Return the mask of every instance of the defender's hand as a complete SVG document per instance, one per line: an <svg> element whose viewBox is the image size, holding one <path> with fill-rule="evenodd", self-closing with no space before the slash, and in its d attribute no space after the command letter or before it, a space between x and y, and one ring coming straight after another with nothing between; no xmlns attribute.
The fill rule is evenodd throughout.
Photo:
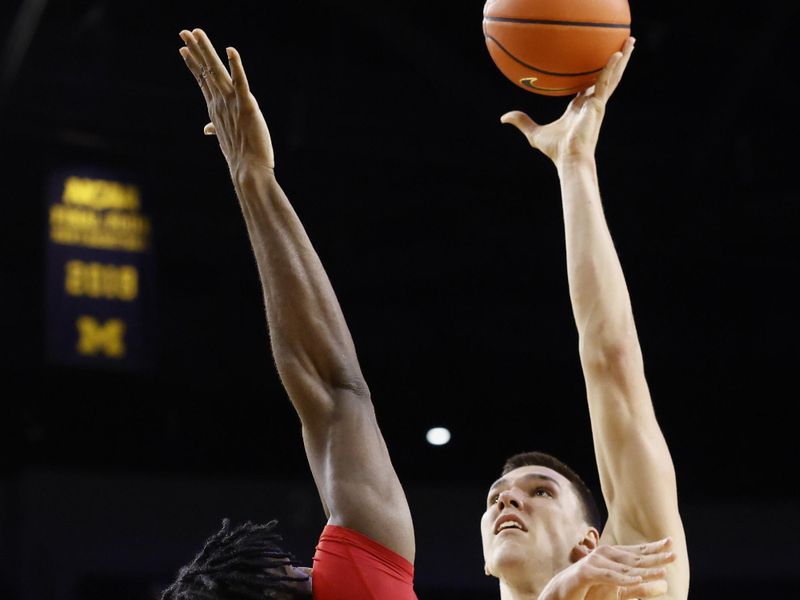
<svg viewBox="0 0 800 600"><path fill-rule="evenodd" d="M538 600L620 600L652 598L662 596L667 593L666 571L665 566L675 560L675 555L671 551L671 538L655 542L633 546L611 545L602 545L587 553L579 560L558 574L548 583Z"/></svg>
<svg viewBox="0 0 800 600"><path fill-rule="evenodd" d="M626 42L622 51L613 54L599 76L595 85L580 93L571 101L561 118L547 125L539 125L525 113L518 111L509 112L501 117L501 123L514 125L525 135L531 145L544 153L559 167L564 160L574 157L593 157L607 102L619 83L633 51L635 39L630 37Z"/></svg>
<svg viewBox="0 0 800 600"><path fill-rule="evenodd" d="M206 102L211 123L205 126L204 133L217 136L222 151L227 161L234 179L243 169L251 167L274 169L275 161L269 130L255 98L251 93L239 54L234 48L227 48L230 74L219 57L206 34L199 29L181 31L180 36L186 45L180 49L180 53L200 87Z"/></svg>

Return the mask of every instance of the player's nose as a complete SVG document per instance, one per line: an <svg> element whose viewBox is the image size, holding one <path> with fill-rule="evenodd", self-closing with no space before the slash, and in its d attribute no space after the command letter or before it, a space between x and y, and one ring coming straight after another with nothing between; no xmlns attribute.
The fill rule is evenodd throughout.
<svg viewBox="0 0 800 600"><path fill-rule="evenodd" d="M498 497L498 501L497 502L499 510L503 510L510 507L520 510L522 509L522 501L520 493L513 489L504 490Z"/></svg>

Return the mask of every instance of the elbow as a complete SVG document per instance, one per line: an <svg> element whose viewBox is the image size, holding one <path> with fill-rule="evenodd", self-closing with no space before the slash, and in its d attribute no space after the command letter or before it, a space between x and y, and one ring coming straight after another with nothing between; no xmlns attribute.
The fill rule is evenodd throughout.
<svg viewBox="0 0 800 600"><path fill-rule="evenodd" d="M641 349L635 332L615 336L599 335L584 335L580 336L579 350L582 363L585 369L593 372L612 373L629 373L642 368L642 358Z"/></svg>
<svg viewBox="0 0 800 600"><path fill-rule="evenodd" d="M334 370L324 380L326 385L332 390L338 392L344 392L368 402L371 398L371 394L366 381L358 366L345 366Z"/></svg>
<svg viewBox="0 0 800 600"><path fill-rule="evenodd" d="M343 360L331 360L329 356L322 360L317 356L292 352L283 352L276 348L274 352L275 361L282 378L285 382L289 380L302 383L303 387L326 390L329 397L336 398L344 394L353 397L369 400L371 396L369 389L358 364Z"/></svg>
<svg viewBox="0 0 800 600"><path fill-rule="evenodd" d="M633 316L630 312L615 313L609 314L605 311L600 310L596 307L578 326L579 338L579 350L582 362L586 365L605 370L625 366L640 359L641 353L637 332Z"/></svg>
<svg viewBox="0 0 800 600"><path fill-rule="evenodd" d="M334 395L344 393L349 396L367 400L370 398L370 391L356 359L347 353L340 354L333 352L332 353L309 356L302 362L307 370L309 376L314 378Z"/></svg>

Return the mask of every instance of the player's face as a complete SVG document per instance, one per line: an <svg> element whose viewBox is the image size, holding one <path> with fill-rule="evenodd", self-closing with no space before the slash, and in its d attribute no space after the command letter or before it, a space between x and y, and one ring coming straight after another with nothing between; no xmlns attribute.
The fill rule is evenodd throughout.
<svg viewBox="0 0 800 600"><path fill-rule="evenodd" d="M487 507L481 521L484 556L488 572L502 579L516 578L515 573L548 573L552 575L569 566L571 551L583 538L587 529L580 502L571 482L554 470L539 466L525 466L513 470L494 483L487 494Z"/></svg>

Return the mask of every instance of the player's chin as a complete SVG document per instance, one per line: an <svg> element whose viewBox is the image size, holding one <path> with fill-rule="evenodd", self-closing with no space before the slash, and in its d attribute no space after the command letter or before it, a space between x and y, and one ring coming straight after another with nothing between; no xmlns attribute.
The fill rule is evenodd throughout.
<svg viewBox="0 0 800 600"><path fill-rule="evenodd" d="M501 535L496 537L492 541L490 549L490 564L494 565L493 573L499 573L506 569L512 569L518 566L526 563L532 550L524 537L520 535Z"/></svg>

